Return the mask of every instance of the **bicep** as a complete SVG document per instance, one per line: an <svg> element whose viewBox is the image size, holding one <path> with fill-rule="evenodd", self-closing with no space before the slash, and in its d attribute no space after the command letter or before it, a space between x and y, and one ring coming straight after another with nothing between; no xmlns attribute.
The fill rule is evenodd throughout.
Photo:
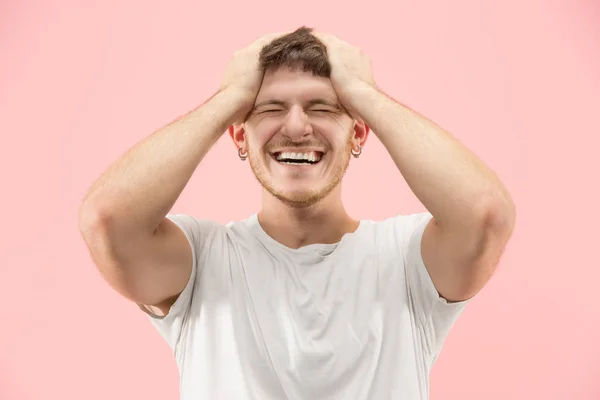
<svg viewBox="0 0 600 400"><path fill-rule="evenodd" d="M153 233L145 234L125 235L115 232L116 227L103 226L99 224L88 237L87 244L93 259L101 274L111 287L124 297L133 302L163 309L173 302L184 288L191 274L194 260L194 250L191 243L191 233L186 234L182 228L168 218L164 219Z"/></svg>
<svg viewBox="0 0 600 400"><path fill-rule="evenodd" d="M155 309L160 310L164 315L185 287L191 276L194 261L193 244L180 227L168 218L165 218L147 241L140 246L140 253L135 261L138 265L132 267L132 273L127 284L127 290L131 292L134 302L148 306L152 312L156 313Z"/></svg>
<svg viewBox="0 0 600 400"><path fill-rule="evenodd" d="M483 222L464 231L459 232L448 229L444 229L436 222L435 218L431 218L424 230L421 245L421 253L424 264L439 295L451 302L458 302L468 300L477 294L489 280L495 270L504 247L505 241L501 240L494 230L486 228Z"/></svg>

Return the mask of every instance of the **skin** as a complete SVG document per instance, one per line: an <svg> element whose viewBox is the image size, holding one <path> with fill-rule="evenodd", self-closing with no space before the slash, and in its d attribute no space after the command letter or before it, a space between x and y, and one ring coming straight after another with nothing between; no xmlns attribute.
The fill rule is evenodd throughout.
<svg viewBox="0 0 600 400"><path fill-rule="evenodd" d="M186 237L177 226L166 217L205 155L231 125L244 121L251 109L262 81L258 58L261 48L280 34L269 34L257 39L246 47L234 53L228 64L219 90L201 105L173 121L142 140L106 169L92 184L81 203L78 216L80 232L92 259L101 275L113 289L127 299L158 315L165 315L188 282L192 269L192 253Z"/></svg>
<svg viewBox="0 0 600 400"><path fill-rule="evenodd" d="M371 128L384 145L411 189L434 217L425 230L422 246L423 259L440 295L451 301L459 301L472 297L483 287L493 273L514 226L515 210L508 192L493 172L453 137L432 122L383 93L374 83L368 58L357 48L331 35L316 33L317 37L326 44L332 67L331 77L327 79L288 69L260 72L258 61L259 49L281 34L266 35L234 54L227 68L219 91L202 105L155 132L131 149L112 165L94 182L83 201L79 213L80 230L92 257L102 275L116 291L153 313L165 315L188 281L191 271L191 251L185 235L166 217L203 157L227 129L237 147L248 153L249 164L264 189L259 220L266 232L276 240L292 248L315 243L336 243L344 234L355 231L359 223L345 211L341 198L341 180L351 159L350 150L364 147ZM270 155L283 147L320 149L325 155L317 165L305 168L279 165ZM327 101L330 105L312 104L313 100ZM275 99L281 103L256 106Z"/></svg>
<svg viewBox="0 0 600 400"><path fill-rule="evenodd" d="M359 223L347 214L341 200L341 182L351 159L351 148L358 152L358 145L363 146L368 134L368 129L364 123L354 120L343 108L329 78L313 77L310 73L284 68L273 71L267 71L256 99L256 104L245 123L230 130L234 142L247 153L251 168L263 188L262 206L258 215L261 225L272 237L291 248L295 248L314 243L333 243L340 240L341 236L356 229ZM320 162L314 166L292 166L282 165L273 159L272 152L283 150L299 152L317 150L324 152Z"/></svg>
<svg viewBox="0 0 600 400"><path fill-rule="evenodd" d="M331 35L316 33L317 37L327 46L332 68L331 78L327 80L297 71L286 70L267 73L257 97L257 103L283 99L285 106L270 107L274 113L263 116L259 107L243 127L233 131L232 136L236 144L248 152L251 166L264 188L263 202L259 220L269 235L282 243L295 248L314 243L330 243L338 241L343 235L356 229L358 223L347 215L342 204L340 183L349 161L349 149L364 145L370 126L385 146L408 185L433 216L424 233L422 245L422 257L440 295L450 301L462 301L470 298L480 291L491 277L514 228L515 208L509 193L493 171L450 134L428 119L389 97L376 86L368 59L361 50ZM268 156L273 144L284 140L296 144L305 142L331 149L318 167L310 167L309 173L292 172L293 168L280 166ZM339 105L340 112L325 117L306 106L306 102L315 98L323 98Z"/></svg>
<svg viewBox="0 0 600 400"><path fill-rule="evenodd" d="M389 153L403 177L416 196L433 216L423 235L421 251L425 265L440 295L450 301L461 301L471 298L483 288L494 272L505 247L513 231L516 217L515 207L510 194L494 172L453 136L430 120L388 96L375 85L370 65L370 61L361 50L331 35L316 34L327 46L332 65L332 83L342 103L354 118L361 119L372 128Z"/></svg>

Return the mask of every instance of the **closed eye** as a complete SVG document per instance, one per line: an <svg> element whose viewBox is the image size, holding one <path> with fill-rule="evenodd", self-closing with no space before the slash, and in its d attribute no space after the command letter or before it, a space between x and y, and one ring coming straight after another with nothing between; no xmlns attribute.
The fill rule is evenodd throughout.
<svg viewBox="0 0 600 400"><path fill-rule="evenodd" d="M261 113L266 113L279 112L283 110L278 109L269 109L267 110L262 110Z"/></svg>
<svg viewBox="0 0 600 400"><path fill-rule="evenodd" d="M324 113L333 113L337 112L337 110L327 109L312 109L309 111L313 112ZM266 110L261 110L257 112L259 113L271 113L282 112L285 110L279 109L264 109Z"/></svg>

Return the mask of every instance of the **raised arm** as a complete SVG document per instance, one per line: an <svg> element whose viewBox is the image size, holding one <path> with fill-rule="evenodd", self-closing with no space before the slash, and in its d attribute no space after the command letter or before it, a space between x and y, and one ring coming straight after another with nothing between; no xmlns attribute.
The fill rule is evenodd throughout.
<svg viewBox="0 0 600 400"><path fill-rule="evenodd" d="M423 233L421 251L424 263L440 295L451 301L465 300L475 295L488 281L496 267L506 244L512 234L515 218L515 208L509 193L493 171L455 138L428 119L384 94L374 83L368 58L358 49L330 35L320 34L320 39L326 43L332 65L332 82L342 102L355 119L363 121L369 126L384 145L409 186L433 217Z"/></svg>
<svg viewBox="0 0 600 400"><path fill-rule="evenodd" d="M241 122L251 109L262 81L258 60L259 51L265 43L273 38L269 35L259 39L243 50L236 52L229 64L220 90L202 105L144 139L108 168L93 184L83 201L79 211L80 230L94 262L105 279L119 294L136 303L155 307L165 313L184 288L190 276L192 267L192 254L190 246L182 231L166 217L202 159L231 124Z"/></svg>

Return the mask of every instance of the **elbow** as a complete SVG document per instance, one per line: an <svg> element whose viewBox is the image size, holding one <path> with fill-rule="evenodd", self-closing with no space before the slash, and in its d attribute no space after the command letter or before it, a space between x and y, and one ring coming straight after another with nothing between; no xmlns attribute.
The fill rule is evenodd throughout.
<svg viewBox="0 0 600 400"><path fill-rule="evenodd" d="M482 219L479 232L476 236L471 254L465 259L466 275L472 279L466 279L464 289L460 297L465 298L473 297L491 277L498 266L514 229L516 217L514 204L504 201L499 205L490 206Z"/></svg>
<svg viewBox="0 0 600 400"><path fill-rule="evenodd" d="M78 211L78 226L81 233L84 237L86 240L87 236L105 228L108 221L108 214L99 206L90 200L86 200L81 205Z"/></svg>
<svg viewBox="0 0 600 400"><path fill-rule="evenodd" d="M93 257L99 247L103 247L106 240L106 236L107 228L106 229L107 218L105 214L104 214L96 208L91 207L88 205L84 205L79 209L78 220L78 224L79 232Z"/></svg>
<svg viewBox="0 0 600 400"><path fill-rule="evenodd" d="M515 211L513 203L504 201L490 201L478 218L477 228L472 230L470 243L472 245L466 246L467 252L464 256L465 264L469 266L473 274L477 275L476 271L487 270L493 270L499 261L513 232L515 224Z"/></svg>
<svg viewBox="0 0 600 400"><path fill-rule="evenodd" d="M113 283L116 279L121 279L124 271L122 264L123 258L117 250L114 239L111 237L107 214L103 213L100 209L87 205L83 205L79 211L78 222L79 230L84 243L95 266L102 276Z"/></svg>
<svg viewBox="0 0 600 400"><path fill-rule="evenodd" d="M492 237L499 241L502 246L509 240L514 230L516 221L516 208L510 194L503 194L495 196L489 201L487 203L484 214L483 223L483 228L487 234L486 236Z"/></svg>

